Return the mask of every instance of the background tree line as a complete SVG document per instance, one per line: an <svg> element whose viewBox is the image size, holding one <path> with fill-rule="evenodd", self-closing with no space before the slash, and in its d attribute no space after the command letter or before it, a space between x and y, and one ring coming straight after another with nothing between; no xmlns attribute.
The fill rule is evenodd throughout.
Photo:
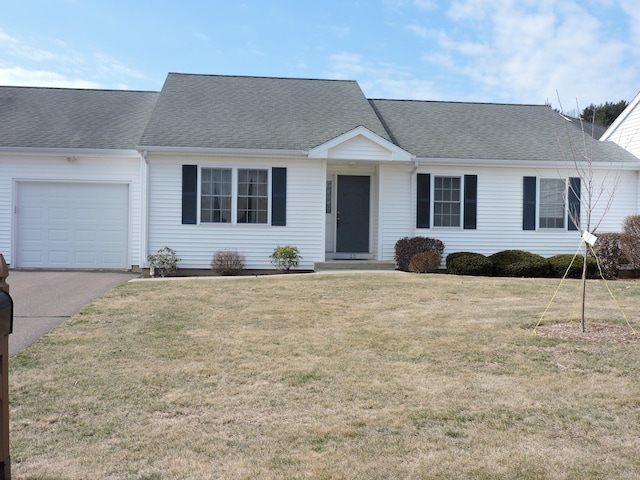
<svg viewBox="0 0 640 480"><path fill-rule="evenodd" d="M621 100L615 103L613 102L606 102L603 104L597 105L591 104L582 111L582 120L602 125L606 127L610 126L628 105L629 101Z"/></svg>

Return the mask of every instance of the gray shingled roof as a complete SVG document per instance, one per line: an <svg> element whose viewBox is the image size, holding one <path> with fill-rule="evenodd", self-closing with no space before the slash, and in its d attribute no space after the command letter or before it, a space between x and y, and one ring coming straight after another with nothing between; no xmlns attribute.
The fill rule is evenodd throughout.
<svg viewBox="0 0 640 480"><path fill-rule="evenodd" d="M391 133L396 144L420 158L437 158L526 161L531 160L556 161L573 160L570 140L574 144L573 152L579 154L584 152L582 131L578 122L571 122L547 106L421 101L383 100L370 100ZM593 161L638 161L635 157L610 142L599 142L590 138L590 132L586 132L586 141L593 154Z"/></svg>
<svg viewBox="0 0 640 480"><path fill-rule="evenodd" d="M93 149L134 149L137 145L159 94L155 92L148 92L19 87L0 87L0 147L66 148Z"/></svg>
<svg viewBox="0 0 640 480"><path fill-rule="evenodd" d="M387 133L356 82L351 81L197 75L169 73L147 128L139 144L146 147L160 146L175 147L308 150L362 125L389 141Z"/></svg>

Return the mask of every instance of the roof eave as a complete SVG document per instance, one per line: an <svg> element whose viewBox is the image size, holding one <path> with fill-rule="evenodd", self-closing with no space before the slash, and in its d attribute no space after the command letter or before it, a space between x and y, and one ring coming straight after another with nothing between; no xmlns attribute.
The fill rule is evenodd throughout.
<svg viewBox="0 0 640 480"><path fill-rule="evenodd" d="M444 157L421 157L417 156L416 160L417 166L431 165L465 167L494 167L503 168L507 167L518 168L539 168L543 167L569 169L576 169L576 162L564 160L542 159L533 160L501 159L446 158ZM623 160L624 161L594 161L591 165L594 170L611 170L613 165L614 169L636 171L640 170L640 161L636 162Z"/></svg>
<svg viewBox="0 0 640 480"><path fill-rule="evenodd" d="M160 155L174 155L178 154L183 155L208 156L241 157L280 158L298 158L307 156L307 151L301 150L279 149L254 149L232 148L187 147L153 146L146 146L142 145L137 147L137 151L141 153L145 152Z"/></svg>
<svg viewBox="0 0 640 480"><path fill-rule="evenodd" d="M139 157L139 152L135 149L104 149L72 148L59 148L37 147L4 147L0 146L0 155L31 156L35 155L42 156L72 156L95 157Z"/></svg>

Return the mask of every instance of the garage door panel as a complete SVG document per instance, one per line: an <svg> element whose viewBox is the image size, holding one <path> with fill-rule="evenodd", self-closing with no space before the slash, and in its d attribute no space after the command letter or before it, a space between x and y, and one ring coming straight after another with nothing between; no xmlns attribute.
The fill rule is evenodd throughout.
<svg viewBox="0 0 640 480"><path fill-rule="evenodd" d="M96 232L92 230L80 230L76 231L76 242L81 243L86 242L90 242L92 243L96 241Z"/></svg>
<svg viewBox="0 0 640 480"><path fill-rule="evenodd" d="M40 182L20 182L18 186L17 251L17 267L81 268L128 268L128 186L124 184L95 184Z"/></svg>
<svg viewBox="0 0 640 480"><path fill-rule="evenodd" d="M60 266L64 267L66 264L70 263L70 255L68 251L56 250L50 250L48 253L48 261L51 265L49 266L56 266L60 267Z"/></svg>
<svg viewBox="0 0 640 480"><path fill-rule="evenodd" d="M81 220L91 221L100 215L96 208L83 208L77 207L74 213L76 219Z"/></svg>
<svg viewBox="0 0 640 480"><path fill-rule="evenodd" d="M55 221L65 220L69 220L73 217L67 208L63 208L49 207L48 212L48 219Z"/></svg>
<svg viewBox="0 0 640 480"><path fill-rule="evenodd" d="M66 230L57 229L49 230L48 238L50 242L69 242L70 238L70 232Z"/></svg>

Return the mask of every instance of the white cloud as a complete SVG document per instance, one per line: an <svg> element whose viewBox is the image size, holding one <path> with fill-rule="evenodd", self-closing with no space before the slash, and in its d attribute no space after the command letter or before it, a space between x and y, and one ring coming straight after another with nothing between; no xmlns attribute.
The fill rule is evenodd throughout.
<svg viewBox="0 0 640 480"><path fill-rule="evenodd" d="M430 0L414 0L414 5L418 8L424 10L431 10L437 7L437 5L434 1Z"/></svg>
<svg viewBox="0 0 640 480"><path fill-rule="evenodd" d="M0 85L9 86L31 86L61 88L100 88L100 85L91 81L76 79L70 79L58 73L45 70L35 70L25 69L21 67L12 67L8 68L0 68Z"/></svg>
<svg viewBox="0 0 640 480"><path fill-rule="evenodd" d="M428 98L432 99L438 97L436 86L432 81L415 80L411 78L411 72L409 68L382 62L376 63L364 60L361 55L352 53L342 52L330 56L331 70L325 73L329 78L344 80L357 80L365 95L369 98L423 99Z"/></svg>
<svg viewBox="0 0 640 480"><path fill-rule="evenodd" d="M56 54L47 50L36 48L26 44L0 30L0 44L8 55L24 59L38 62L53 61L63 61L67 62L71 59L63 55Z"/></svg>
<svg viewBox="0 0 640 480"><path fill-rule="evenodd" d="M144 78L144 74L128 67L127 67L115 59L105 54L96 54L95 57L98 67L104 73L109 75L113 74L117 76L124 76L137 79Z"/></svg>
<svg viewBox="0 0 640 480"><path fill-rule="evenodd" d="M629 59L629 44L608 35L600 19L573 0L467 0L453 3L447 14L454 22L454 29L465 32L461 39L454 39L442 30L437 36L420 25L411 25L410 30L424 38L434 38L438 47L430 49L422 59L444 67L452 74L470 78L493 96L508 101L539 103L548 100L556 104L556 90L573 104L576 98L582 103L599 103L616 100L629 95L628 84L640 81L640 74L635 68L638 58ZM640 13L634 0L623 0L627 9L635 8L635 34L639 35Z"/></svg>
<svg viewBox="0 0 640 480"><path fill-rule="evenodd" d="M63 41L48 39L48 45L52 50L43 49L23 41L0 30L0 51L4 51L5 55L0 58L0 84L12 85L75 88L104 88L112 79L114 84L121 86L123 78L141 79L146 78L142 73L125 65L113 57L101 53L84 55L70 49Z"/></svg>

